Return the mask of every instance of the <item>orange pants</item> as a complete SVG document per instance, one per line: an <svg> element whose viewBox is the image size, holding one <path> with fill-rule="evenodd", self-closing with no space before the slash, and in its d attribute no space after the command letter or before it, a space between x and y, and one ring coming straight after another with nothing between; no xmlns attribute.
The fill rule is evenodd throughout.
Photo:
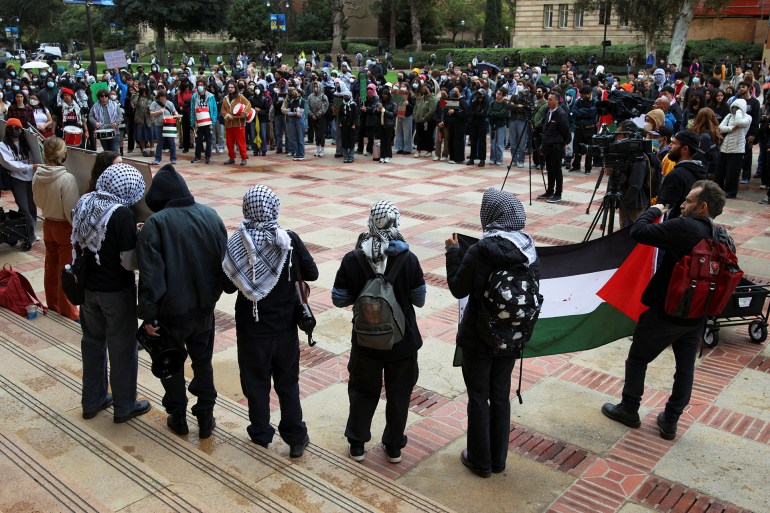
<svg viewBox="0 0 770 513"><path fill-rule="evenodd" d="M50 309L76 321L79 317L79 309L71 304L64 293L62 287L60 274L63 267L72 262L72 245L70 240L72 233L72 226L67 220L57 220L45 218L44 229L43 228L45 248L44 287L47 305Z"/></svg>

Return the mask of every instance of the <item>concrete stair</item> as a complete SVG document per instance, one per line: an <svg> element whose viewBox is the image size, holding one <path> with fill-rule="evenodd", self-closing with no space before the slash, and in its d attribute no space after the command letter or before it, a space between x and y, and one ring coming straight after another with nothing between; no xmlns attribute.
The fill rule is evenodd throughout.
<svg viewBox="0 0 770 513"><path fill-rule="evenodd" d="M245 406L220 395L215 413L218 424L211 439L198 440L196 418L189 414L190 436L176 437L165 425L166 415L160 407L163 390L158 379L151 375L148 356L140 352L139 395L151 401L154 410L121 426L113 423L111 408L89 421L81 419L80 396L80 326L53 313L30 321L0 308L0 323L6 327L0 339L0 452L12 463L23 460L14 452L2 450L5 438L28 446L26 464L56 469L48 473L94 497L95 511L236 511L369 512L443 512L449 509L337 453L311 443L302 459L289 460L287 446L278 440L268 450L252 444L244 432L249 420ZM45 496L34 500L43 511L57 511L42 506ZM0 509L14 510L5 502L0 502Z"/></svg>

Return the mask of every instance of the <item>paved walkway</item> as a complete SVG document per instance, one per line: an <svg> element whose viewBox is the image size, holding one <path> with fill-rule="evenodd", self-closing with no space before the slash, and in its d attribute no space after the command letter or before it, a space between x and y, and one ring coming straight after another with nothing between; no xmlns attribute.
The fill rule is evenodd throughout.
<svg viewBox="0 0 770 513"><path fill-rule="evenodd" d="M394 201L401 210L403 235L421 262L428 285L427 305L416 313L425 344L419 354L420 376L412 398L407 433L409 441L400 464L389 464L379 443L367 444L367 459L361 464L458 512L675 512L770 511L770 490L765 476L770 465L770 348L749 342L746 326L721 330L719 347L705 351L698 362L692 403L681 420L678 438L670 443L659 438L654 419L666 400L673 373L673 355L668 351L650 367L640 429L628 429L601 416L599 406L620 396L628 339L590 351L526 360L524 368L524 405L513 404L508 470L485 481L474 476L461 466L458 455L465 446L466 394L460 370L452 367L458 305L446 287L443 242L452 231L479 235L479 205L484 188L501 184L506 173L505 167L471 167L404 156L382 165L357 155L356 163L343 165L341 159L312 157L311 147L305 162L294 162L282 155L249 158L249 166L222 166L225 156L215 154L212 165L190 165L191 154L182 155L178 167L198 201L216 208L231 233L241 219L241 197L250 186L259 183L272 187L283 201L279 224L300 233L320 268L320 279L311 286L311 304L318 319L315 348L302 344L300 388L313 447L344 456L347 448L343 434L347 411L346 383L351 311L331 306L330 291L339 262L365 228L369 207L380 198ZM541 246L580 242L598 206L598 199L585 214L597 175L565 173L563 203L549 204L535 200L529 205L529 172L513 167L505 188L520 195L528 215L527 230ZM728 206L719 220L728 226L737 243L741 267L754 279L770 280L770 209L757 203L764 193L753 179ZM217 334L214 361L216 384L221 395L245 405L238 374L233 311L235 297L224 295L217 306ZM0 245L0 262L15 264L42 294L43 243L38 243L29 254ZM384 425L384 400L378 409L372 430L375 442ZM532 170L533 196L543 191L541 174ZM286 457L287 448L278 442L269 449ZM0 206L12 204L9 193L2 194ZM273 396L274 423L278 423L277 399ZM307 455L304 465L313 468L313 454Z"/></svg>

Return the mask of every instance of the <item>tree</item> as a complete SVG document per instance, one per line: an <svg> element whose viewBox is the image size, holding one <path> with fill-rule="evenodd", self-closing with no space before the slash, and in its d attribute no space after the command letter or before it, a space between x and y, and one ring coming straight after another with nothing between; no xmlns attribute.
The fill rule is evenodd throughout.
<svg viewBox="0 0 770 513"><path fill-rule="evenodd" d="M486 0L485 5L485 16L483 42L484 46L490 46L493 44L500 44L508 39L505 32L502 10L502 0Z"/></svg>
<svg viewBox="0 0 770 513"><path fill-rule="evenodd" d="M8 22L12 18L17 17L19 21L14 23L19 27L19 34L28 44L39 39L41 33L50 27L58 24L59 16L67 7L61 1L53 0L0 0L0 13ZM52 42L64 43L64 40L51 41Z"/></svg>
<svg viewBox="0 0 770 513"><path fill-rule="evenodd" d="M681 68L684 64L683 60L687 42L688 32L694 16L694 9L699 0L683 0L675 18L675 22L672 34L672 39L667 62L676 64ZM726 0L707 0L704 7L716 11L726 4Z"/></svg>
<svg viewBox="0 0 770 513"><path fill-rule="evenodd" d="M472 2L465 0L441 0L438 5L440 16L444 23L444 28L452 34L452 41L455 42L457 36L464 28L462 24L463 21L469 22L473 16L474 11L481 8L478 1Z"/></svg>
<svg viewBox="0 0 770 513"><path fill-rule="evenodd" d="M122 16L126 23L147 23L156 32L156 50L159 56L165 54L165 49L166 30L172 30L183 31L187 33L198 31L218 32L221 28L221 15L228 12L231 0L180 0L170 3L165 0L116 0L116 8ZM257 10L257 4L252 4L253 9ZM259 30L254 25L251 30Z"/></svg>
<svg viewBox="0 0 770 513"><path fill-rule="evenodd" d="M410 6L410 23L416 52L422 52L422 38L420 30L420 22L418 10L417 5L417 0L409 0Z"/></svg>
<svg viewBox="0 0 770 513"><path fill-rule="evenodd" d="M333 14L332 7L327 0L305 0L303 12L296 15L295 31L304 40L328 40L332 38L333 32Z"/></svg>
<svg viewBox="0 0 770 513"><path fill-rule="evenodd" d="M589 11L609 12L611 17L614 10L618 17L627 21L631 27L642 32L645 40L646 53L655 52L656 40L663 33L667 33L674 16L683 0L647 0L643 2L636 0L576 0L575 9L582 9ZM607 23L612 23L608 18Z"/></svg>
<svg viewBox="0 0 770 513"><path fill-rule="evenodd" d="M254 2L250 0L233 0L229 7L224 27L230 38L235 39L240 47L245 43L252 42L258 39L264 44L271 45L277 40L277 32L271 32L269 10L264 2Z"/></svg>
<svg viewBox="0 0 770 513"><path fill-rule="evenodd" d="M350 18L364 18L363 9L364 0L331 0L331 9L333 14L332 25L332 47L330 53L334 55L343 53L342 40L345 29ZM347 9L349 14L345 14Z"/></svg>

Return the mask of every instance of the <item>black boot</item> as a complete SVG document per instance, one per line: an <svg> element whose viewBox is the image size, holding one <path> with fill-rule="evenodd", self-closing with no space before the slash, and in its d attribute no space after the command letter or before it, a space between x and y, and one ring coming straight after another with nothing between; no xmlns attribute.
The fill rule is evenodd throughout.
<svg viewBox="0 0 770 513"><path fill-rule="evenodd" d="M189 434L189 428L186 419L186 411L177 411L169 413L167 420L167 424L170 429L176 434L182 436Z"/></svg>
<svg viewBox="0 0 770 513"><path fill-rule="evenodd" d="M213 415L213 410L205 410L195 414L197 418L199 426L199 439L205 439L211 436L213 429L216 425L215 419Z"/></svg>

